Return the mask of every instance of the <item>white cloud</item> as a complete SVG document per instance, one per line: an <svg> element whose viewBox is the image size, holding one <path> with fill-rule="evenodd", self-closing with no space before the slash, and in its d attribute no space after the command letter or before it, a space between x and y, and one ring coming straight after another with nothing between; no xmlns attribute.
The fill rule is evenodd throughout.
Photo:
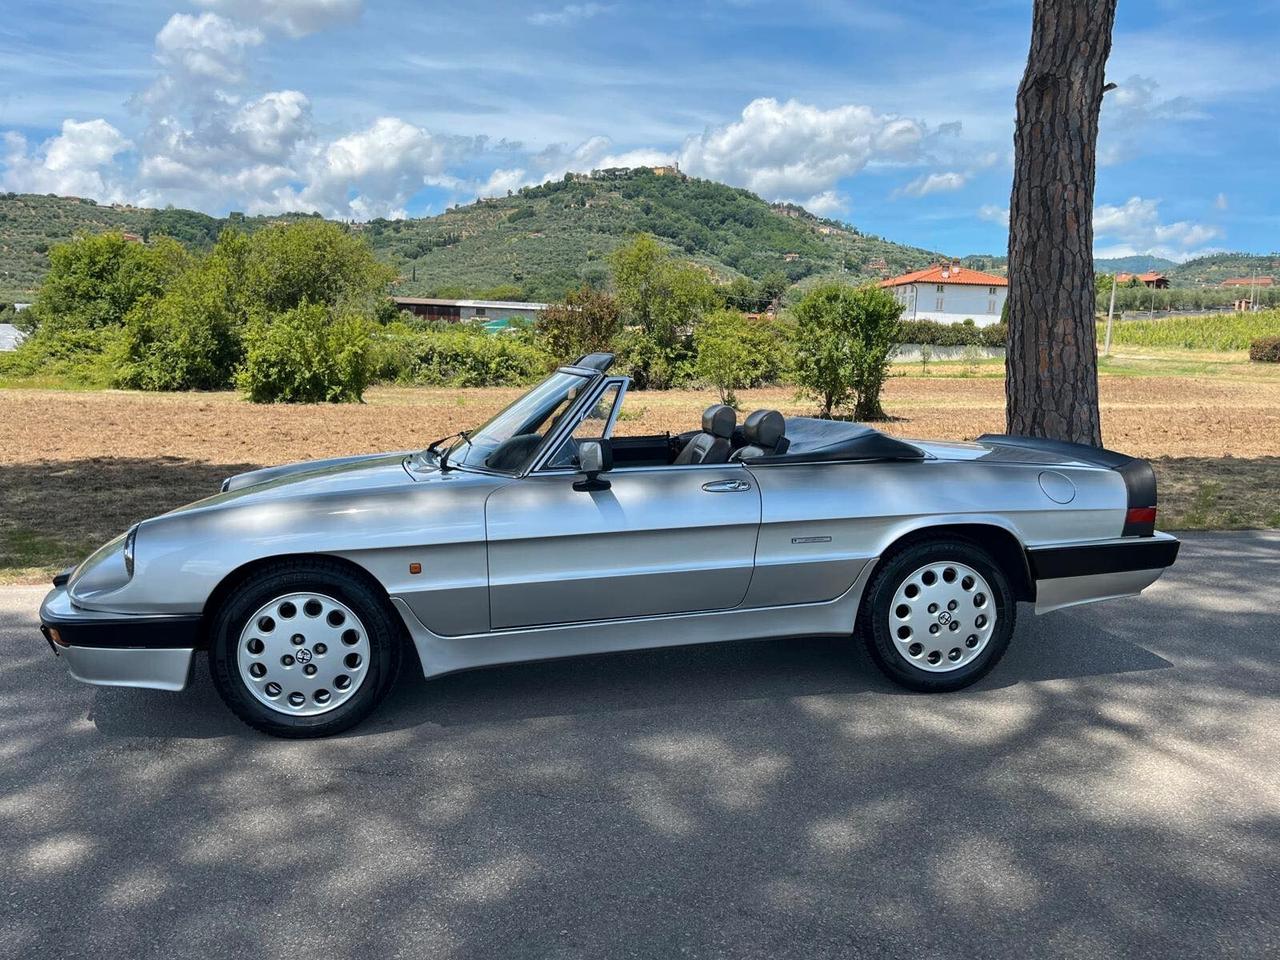
<svg viewBox="0 0 1280 960"><path fill-rule="evenodd" d="M446 173L447 147L425 130L394 117L382 117L366 129L337 139L317 149L300 170L305 185L299 192L281 191L276 199L290 209L317 210L330 216L366 219L379 216L402 217L406 215L404 206L412 195L428 184L454 185L457 181Z"/></svg>
<svg viewBox="0 0 1280 960"><path fill-rule="evenodd" d="M874 161L905 161L917 157L924 134L923 125L914 120L878 114L868 106L848 105L827 110L793 100L782 103L772 98L761 98L746 105L740 119L686 140L679 161L689 173L745 187L770 199L800 195L814 195L833 188L840 179L855 174Z"/></svg>
<svg viewBox="0 0 1280 960"><path fill-rule="evenodd" d="M1007 228L1010 216L1010 210L1008 206L1003 207L993 204L986 204L979 208L978 214L979 218L985 221L999 224Z"/></svg>
<svg viewBox="0 0 1280 960"><path fill-rule="evenodd" d="M195 0L201 6L233 16L242 21L252 21L296 37L307 35L341 23L351 22L359 18L363 10L363 0Z"/></svg>
<svg viewBox="0 0 1280 960"><path fill-rule="evenodd" d="M514 191L531 183L524 168L496 168L487 179L476 188L476 198L487 198L504 196L509 191Z"/></svg>
<svg viewBox="0 0 1280 960"><path fill-rule="evenodd" d="M81 122L68 119L63 122L60 134L48 139L32 152L23 136L12 132L5 134L5 168L0 180L5 189L17 192L50 193L87 197L112 202L127 199L124 187L105 169L113 164L117 156L131 149L133 144L117 129L102 118Z"/></svg>
<svg viewBox="0 0 1280 960"><path fill-rule="evenodd" d="M1096 238L1109 238L1110 244L1097 251L1097 255L1111 257L1138 254L1151 254L1177 260L1184 260L1201 252L1200 248L1211 240L1221 236L1221 231L1215 226L1186 221L1161 223L1159 213L1159 200L1134 196L1121 205L1100 205L1095 208L1093 222Z"/></svg>
<svg viewBox="0 0 1280 960"><path fill-rule="evenodd" d="M527 21L533 25L540 26L562 25L568 23L592 18L613 9L613 5L606 5L590 2L581 4L569 4L562 7L558 10L552 10L537 12L527 17Z"/></svg>
<svg viewBox="0 0 1280 960"><path fill-rule="evenodd" d="M1215 208L1219 210L1227 210L1229 205L1227 196L1224 192L1220 192L1215 199L1214 204Z"/></svg>
<svg viewBox="0 0 1280 960"><path fill-rule="evenodd" d="M241 27L213 12L198 15L174 14L155 37L156 59L175 80L186 80L196 83L212 81L220 84L236 83L243 79L244 61L247 49L261 44L265 38L258 29Z"/></svg>
<svg viewBox="0 0 1280 960"><path fill-rule="evenodd" d="M289 155L300 140L310 133L311 109L309 99L299 91L286 90L268 93L244 105L230 123L230 132L247 152L257 157L279 160Z"/></svg>
<svg viewBox="0 0 1280 960"><path fill-rule="evenodd" d="M923 175L913 180L900 189L900 193L908 196L923 197L933 193L946 192L952 192L963 188L968 181L968 175L958 172L943 172Z"/></svg>
<svg viewBox="0 0 1280 960"><path fill-rule="evenodd" d="M832 189L813 195L801 203L804 208L817 216L828 217L835 214L847 212L849 205L849 198Z"/></svg>
<svg viewBox="0 0 1280 960"><path fill-rule="evenodd" d="M1162 135L1173 121L1192 119L1199 115L1186 96L1162 98L1159 92L1159 84L1153 79L1135 74L1118 84L1117 88L1105 95L1100 118L1098 149L1098 161L1103 167L1126 161L1163 143Z"/></svg>

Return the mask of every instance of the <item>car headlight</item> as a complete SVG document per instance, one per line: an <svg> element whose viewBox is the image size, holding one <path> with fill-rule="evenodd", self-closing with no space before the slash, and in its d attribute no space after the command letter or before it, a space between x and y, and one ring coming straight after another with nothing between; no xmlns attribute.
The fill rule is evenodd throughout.
<svg viewBox="0 0 1280 960"><path fill-rule="evenodd" d="M126 533L123 550L125 568L128 575L131 578L134 572L134 557L136 538L139 524L135 524Z"/></svg>

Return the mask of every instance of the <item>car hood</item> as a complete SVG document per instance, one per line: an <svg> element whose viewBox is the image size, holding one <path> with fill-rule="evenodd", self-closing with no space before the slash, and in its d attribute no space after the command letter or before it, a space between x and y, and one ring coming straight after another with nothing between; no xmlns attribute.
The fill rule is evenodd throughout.
<svg viewBox="0 0 1280 960"><path fill-rule="evenodd" d="M240 506L283 499L318 497L372 491L383 488L412 484L414 480L406 470L406 461L412 455L408 451L321 460L278 466L236 475L224 481L222 492L173 510L169 514L178 514L194 510Z"/></svg>

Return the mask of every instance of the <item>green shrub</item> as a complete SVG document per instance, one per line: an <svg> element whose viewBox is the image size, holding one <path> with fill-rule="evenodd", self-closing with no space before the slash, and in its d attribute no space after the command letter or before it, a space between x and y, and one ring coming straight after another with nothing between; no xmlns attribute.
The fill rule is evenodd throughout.
<svg viewBox="0 0 1280 960"><path fill-rule="evenodd" d="M238 378L239 384L252 402L337 402L360 401L369 381L370 365L370 323L359 316L335 316L323 305L305 304L267 320L257 319L251 323L246 334L246 360Z"/></svg>
<svg viewBox="0 0 1280 960"><path fill-rule="evenodd" d="M852 406L854 419L875 420L886 418L880 402L880 392L889 374L890 355L893 345L899 341L899 318L904 307L886 290L871 285L855 288L838 282L816 286L796 305L796 380L801 387L822 401L822 415L830 418L835 408Z"/></svg>
<svg viewBox="0 0 1280 960"><path fill-rule="evenodd" d="M1280 363L1280 336L1258 338L1251 343L1249 351L1250 361L1259 362Z"/></svg>
<svg viewBox="0 0 1280 960"><path fill-rule="evenodd" d="M956 324L946 324L931 320L901 320L898 343L940 346L970 346L1004 347L1006 342L1007 328L1002 322L985 327L978 327L970 321Z"/></svg>
<svg viewBox="0 0 1280 960"><path fill-rule="evenodd" d="M584 285L567 295L563 304L553 304L539 314L535 327L538 342L558 361L569 362L588 353L611 350L615 340L622 330L621 312L617 300L608 293Z"/></svg>
<svg viewBox="0 0 1280 960"><path fill-rule="evenodd" d="M772 362L774 339L766 323L749 319L742 313L730 309L709 313L696 327L694 337L697 350L696 369L698 377L718 387L721 402L737 407L736 390L759 385L772 374L776 377L779 365Z"/></svg>
<svg viewBox="0 0 1280 960"><path fill-rule="evenodd" d="M490 334L478 328L457 327L441 330L416 330L406 324L395 324L376 334L372 362L374 378L383 381L428 385L472 387L526 385L539 379L552 367L553 361L547 353L519 337L503 333Z"/></svg>
<svg viewBox="0 0 1280 960"><path fill-rule="evenodd" d="M107 387L112 381L111 358L118 348L119 330L111 328L91 329L68 328L60 330L41 329L24 341L15 351L0 355L0 377L19 379L47 378L87 387Z"/></svg>

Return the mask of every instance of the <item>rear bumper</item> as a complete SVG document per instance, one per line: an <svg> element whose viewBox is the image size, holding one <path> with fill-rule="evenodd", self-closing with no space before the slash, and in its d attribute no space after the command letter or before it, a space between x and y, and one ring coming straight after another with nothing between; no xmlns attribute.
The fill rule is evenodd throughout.
<svg viewBox="0 0 1280 960"><path fill-rule="evenodd" d="M1156 581L1176 559L1181 542L1167 534L1158 533L1150 537L1130 537L1085 544L1035 548L1027 550L1031 573L1036 583L1036 613L1043 613L1071 606L1138 594Z"/></svg>
<svg viewBox="0 0 1280 960"><path fill-rule="evenodd" d="M199 616L141 616L86 611L73 605L64 587L58 586L47 595L40 609L41 631L55 653L66 660L72 678L95 685L139 687L166 690L183 690L187 684L192 660L199 636L201 620Z"/></svg>

